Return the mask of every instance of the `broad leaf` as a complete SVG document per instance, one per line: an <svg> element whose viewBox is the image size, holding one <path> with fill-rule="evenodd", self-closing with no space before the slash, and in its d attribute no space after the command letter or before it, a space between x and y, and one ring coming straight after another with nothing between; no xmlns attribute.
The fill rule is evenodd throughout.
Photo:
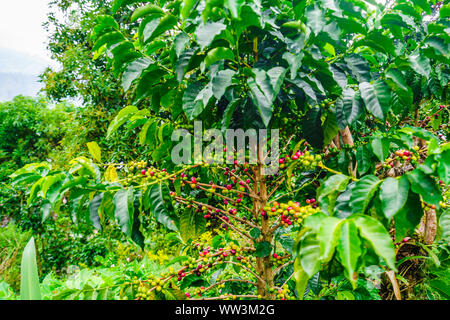
<svg viewBox="0 0 450 320"><path fill-rule="evenodd" d="M356 182L356 184L351 194L350 201L351 212L355 214L355 213L359 213L364 214L366 209L373 197L378 188L379 184L383 182L373 175L366 175Z"/></svg>
<svg viewBox="0 0 450 320"><path fill-rule="evenodd" d="M38 271L36 259L36 252L34 238L32 237L26 245L22 254L21 267L21 275L20 292L20 296L21 300L41 300L41 296Z"/></svg>
<svg viewBox="0 0 450 320"><path fill-rule="evenodd" d="M389 268L396 271L395 262L395 252L393 243L389 234L382 224L374 218L367 216L360 216L353 220L360 231L361 236L368 241L372 246L375 252L384 259Z"/></svg>
<svg viewBox="0 0 450 320"><path fill-rule="evenodd" d="M386 178L383 182L380 187L380 192L381 208L384 214L387 219L391 219L400 209L402 209L408 199L409 185L408 179L404 175L400 179Z"/></svg>

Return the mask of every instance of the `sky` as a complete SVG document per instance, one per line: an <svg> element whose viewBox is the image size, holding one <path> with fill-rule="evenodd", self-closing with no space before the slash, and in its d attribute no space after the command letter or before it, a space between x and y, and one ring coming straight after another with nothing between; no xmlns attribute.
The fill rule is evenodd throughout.
<svg viewBox="0 0 450 320"><path fill-rule="evenodd" d="M0 0L0 47L2 47L22 52L48 60L51 60L46 51L47 34L41 24L46 21L46 17L50 0Z"/></svg>

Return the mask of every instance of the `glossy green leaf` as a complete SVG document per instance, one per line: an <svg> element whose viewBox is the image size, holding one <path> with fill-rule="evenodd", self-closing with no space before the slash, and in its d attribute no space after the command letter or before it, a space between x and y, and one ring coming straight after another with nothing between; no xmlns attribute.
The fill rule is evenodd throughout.
<svg viewBox="0 0 450 320"><path fill-rule="evenodd" d="M143 37L145 44L151 41L157 37L163 34L167 31L172 29L177 23L176 17L169 13L164 16L164 17L155 19L157 20L152 20L145 25L143 31Z"/></svg>
<svg viewBox="0 0 450 320"><path fill-rule="evenodd" d="M377 137L372 140L371 145L373 153L376 155L379 160L382 164L389 155L390 140L388 138L382 137Z"/></svg>
<svg viewBox="0 0 450 320"><path fill-rule="evenodd" d="M412 191L421 195L424 201L429 204L433 204L439 207L439 203L442 199L441 194L435 182L431 177L427 175L422 171L418 169L413 170L407 173L408 180L410 181Z"/></svg>
<svg viewBox="0 0 450 320"><path fill-rule="evenodd" d="M410 191L406 202L404 206L398 211L394 217L395 227L395 238L397 242L401 241L407 234L413 235L418 224L419 224L422 217L424 213L422 207L419 195L411 191Z"/></svg>
<svg viewBox="0 0 450 320"><path fill-rule="evenodd" d="M22 254L21 267L20 300L41 300L41 294L39 282L39 278L37 265L36 258L36 252L34 238L32 237L26 245Z"/></svg>
<svg viewBox="0 0 450 320"><path fill-rule="evenodd" d="M222 31L226 29L226 25L222 23L218 22L209 22L205 24L198 27L195 32L197 42L202 50L206 47L209 46L216 36L220 34Z"/></svg>
<svg viewBox="0 0 450 320"><path fill-rule="evenodd" d="M102 162L101 157L101 150L97 142L93 141L92 142L88 142L87 145L89 152L94 159L95 160L100 163Z"/></svg>
<svg viewBox="0 0 450 320"><path fill-rule="evenodd" d="M361 96L366 106L366 109L379 119L384 120L387 114L391 107L390 102L391 96L390 91L387 85L380 79L378 79L372 84L368 82L363 82L359 84L359 87L361 92Z"/></svg>
<svg viewBox="0 0 450 320"><path fill-rule="evenodd" d="M110 124L108 128L107 134L107 138L109 138L113 132L114 132L132 116L139 111L137 107L132 105L131 105L122 109L113 120Z"/></svg>
<svg viewBox="0 0 450 320"><path fill-rule="evenodd" d="M134 11L131 18L131 22L133 22L137 20L138 19L150 14L156 14L163 15L164 13L164 11L159 7L153 4L148 4L144 6L139 8Z"/></svg>
<svg viewBox="0 0 450 320"><path fill-rule="evenodd" d="M417 53L408 57L410 64L411 68L416 72L421 75L427 78L431 75L431 68L429 59L419 53Z"/></svg>
<svg viewBox="0 0 450 320"><path fill-rule="evenodd" d="M197 98L202 90L204 86L199 82L192 82L185 91L183 97L182 101L183 109L185 113L189 120L192 120L196 117L203 111L204 106L202 100Z"/></svg>
<svg viewBox="0 0 450 320"><path fill-rule="evenodd" d="M225 69L227 70L222 70L217 73L217 74L213 76L212 81L212 90L215 98L219 100L224 95L227 88L231 85L233 76L236 74L233 70L229 69Z"/></svg>
<svg viewBox="0 0 450 320"><path fill-rule="evenodd" d="M439 219L439 225L441 229L442 235L442 237L445 241L450 242L450 209L447 209L441 216Z"/></svg>
<svg viewBox="0 0 450 320"><path fill-rule="evenodd" d="M131 237L132 233L133 220L134 216L134 208L133 204L134 198L134 191L132 187L128 189L124 189L120 190L115 194L114 199L114 203L115 209L114 214L116 218L123 233L130 237Z"/></svg>
<svg viewBox="0 0 450 320"><path fill-rule="evenodd" d="M155 184L149 187L144 195L147 199L150 206L150 210L158 222L162 224L170 230L178 231L179 225L179 220L178 216L174 213L168 187L163 183Z"/></svg>
<svg viewBox="0 0 450 320"><path fill-rule="evenodd" d="M262 258L266 257L270 255L272 251L272 246L269 242L265 241L261 242L259 242L256 244L256 248L255 255L257 257Z"/></svg>
<svg viewBox="0 0 450 320"><path fill-rule="evenodd" d="M408 197L409 188L409 184L408 180L404 175L400 179L396 179L389 177L384 180L380 187L380 198L381 202L382 210L384 214L387 219L391 219L394 215L402 209L406 202Z"/></svg>
<svg viewBox="0 0 450 320"><path fill-rule="evenodd" d="M334 217L326 217L321 221L319 231L317 234L317 238L320 242L319 247L320 245L320 259L322 262L326 262L330 261L333 255L336 246L340 237L340 232L342 224L342 220Z"/></svg>
<svg viewBox="0 0 450 320"><path fill-rule="evenodd" d="M122 86L125 92L129 90L130 87L133 82L134 81L141 76L145 69L147 69L152 63L152 61L148 58L143 57L145 58L140 58L133 61L127 66L122 76Z"/></svg>
<svg viewBox="0 0 450 320"><path fill-rule="evenodd" d="M357 213L364 214L365 211L373 197L378 188L381 181L376 176L372 175L366 175L356 182L355 188L352 191L350 199L350 205L352 213Z"/></svg>
<svg viewBox="0 0 450 320"><path fill-rule="evenodd" d="M228 48L224 47L217 47L208 52L204 62L205 64L205 68L207 68L211 65L219 61L224 60L229 60L234 61L235 57L233 52Z"/></svg>
<svg viewBox="0 0 450 320"><path fill-rule="evenodd" d="M320 243L314 234L310 234L305 237L301 243L298 255L300 259L302 268L309 277L312 277L319 270L320 266Z"/></svg>
<svg viewBox="0 0 450 320"><path fill-rule="evenodd" d="M303 133L307 141L314 147L318 148L322 148L323 144L324 136L321 120L321 112L319 108L311 108L306 114L301 124Z"/></svg>
<svg viewBox="0 0 450 320"><path fill-rule="evenodd" d="M373 218L368 216L361 216L354 219L354 221L360 232L361 236L369 242L376 253L384 259L389 268L396 271L395 262L395 254L394 245L388 232L380 222Z"/></svg>
<svg viewBox="0 0 450 320"><path fill-rule="evenodd" d="M344 267L346 275L349 280L354 288L356 288L356 281L358 276L356 272L358 259L362 254L361 243L358 233L358 229L352 220L344 220L341 225L340 230L340 234L339 241L337 245L337 252L339 256L340 261Z"/></svg>
<svg viewBox="0 0 450 320"><path fill-rule="evenodd" d="M200 213L196 213L195 210L186 209L182 214L180 218L179 229L182 238L186 243L190 239L195 240L202 235L205 231L206 226L204 217Z"/></svg>

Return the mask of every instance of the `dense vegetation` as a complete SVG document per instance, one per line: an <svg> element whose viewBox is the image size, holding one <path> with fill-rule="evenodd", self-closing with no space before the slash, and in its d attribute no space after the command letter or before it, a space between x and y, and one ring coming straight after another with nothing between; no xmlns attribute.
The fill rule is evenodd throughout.
<svg viewBox="0 0 450 320"><path fill-rule="evenodd" d="M417 0L389 1L384 5L371 1L271 1L217 1L213 0L139 1L54 0L47 27L53 33L49 47L54 59L62 63L61 71L48 70L41 76L49 101L19 97L0 106L1 195L3 226L0 230L0 278L0 298L15 299L305 299L449 299L449 262L450 214L448 195L450 163L448 91L449 69L449 3ZM200 135L213 128L215 140L229 129L241 129L251 139L266 139L266 145L257 145L255 163L250 148L211 141L197 136L200 122ZM180 144L174 136L187 140L182 151L189 161L175 164L172 150ZM83 108L54 103L75 96L83 102ZM227 162L215 162L200 150L213 150L214 157ZM65 13L68 21L57 21L57 10ZM269 159L275 160L276 172L269 172ZM275 139L273 129L279 129L280 142ZM175 135L183 128L184 137Z"/></svg>

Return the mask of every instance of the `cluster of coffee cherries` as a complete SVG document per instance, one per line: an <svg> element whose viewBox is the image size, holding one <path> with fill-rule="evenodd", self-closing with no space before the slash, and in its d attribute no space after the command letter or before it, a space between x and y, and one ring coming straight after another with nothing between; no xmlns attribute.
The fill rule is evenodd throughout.
<svg viewBox="0 0 450 320"><path fill-rule="evenodd" d="M135 276L133 279L133 288L137 291L136 298L140 299L141 300L150 300L154 299L154 294L153 290L157 292L161 292L165 282L162 278L158 278L152 275L149 275L148 279L145 281L139 281Z"/></svg>
<svg viewBox="0 0 450 320"><path fill-rule="evenodd" d="M132 171L135 169L141 169L145 168L148 164L147 161L141 160L143 161L133 161L129 162L127 166L129 171L131 172Z"/></svg>
<svg viewBox="0 0 450 320"><path fill-rule="evenodd" d="M413 152L406 150L401 149L396 151L395 152L396 159L406 161L404 162L408 162L412 160L415 161L417 161L417 157L416 156ZM420 148L416 146L414 148L415 152L416 151Z"/></svg>
<svg viewBox="0 0 450 320"><path fill-rule="evenodd" d="M322 160L322 156L318 154L319 155L314 155L309 152L306 148L304 151L297 150L292 156L287 155L283 157L278 160L280 169L287 167L290 163L294 161L298 161L299 168L304 171L312 170L317 167L321 160Z"/></svg>
<svg viewBox="0 0 450 320"><path fill-rule="evenodd" d="M288 255L282 255L277 253L273 253L272 256L272 264L275 266L280 266L288 262L290 258L290 256Z"/></svg>
<svg viewBox="0 0 450 320"><path fill-rule="evenodd" d="M281 220L281 224L286 227L290 226L294 223L301 224L305 218L319 211L318 204L314 198L306 200L306 205L302 207L300 202L290 201L286 203L279 203L275 201L272 203L264 207L261 213L262 216L280 216Z"/></svg>
<svg viewBox="0 0 450 320"><path fill-rule="evenodd" d="M418 159L418 155L417 153L420 147L416 146L412 148L415 151L411 151L403 149L396 150L392 158L388 158L383 165L384 168L388 169L393 168L395 164L394 161L400 161L400 162L405 164L410 162L415 163Z"/></svg>
<svg viewBox="0 0 450 320"><path fill-rule="evenodd" d="M269 291L270 293L276 292L276 294L275 298L281 300L288 300L295 299L295 298L291 292L288 285L286 284L285 284L280 288L270 288Z"/></svg>
<svg viewBox="0 0 450 320"><path fill-rule="evenodd" d="M222 248L218 248L216 251L209 246L205 247L205 246L199 243L193 243L192 246L193 248L198 250L198 258L189 257L185 264L184 268L177 272L178 280L179 282L185 277L187 272L190 271L195 275L199 276L207 270L213 267L217 263L223 262L225 260L229 257L237 256L236 257L237 260L242 260L243 258L241 255L241 250L239 246L233 243L226 246Z"/></svg>
<svg viewBox="0 0 450 320"><path fill-rule="evenodd" d="M201 297L206 291L206 288L203 286L193 289L192 293L188 292L185 293L186 298L188 299L194 297L192 296L197 296Z"/></svg>

